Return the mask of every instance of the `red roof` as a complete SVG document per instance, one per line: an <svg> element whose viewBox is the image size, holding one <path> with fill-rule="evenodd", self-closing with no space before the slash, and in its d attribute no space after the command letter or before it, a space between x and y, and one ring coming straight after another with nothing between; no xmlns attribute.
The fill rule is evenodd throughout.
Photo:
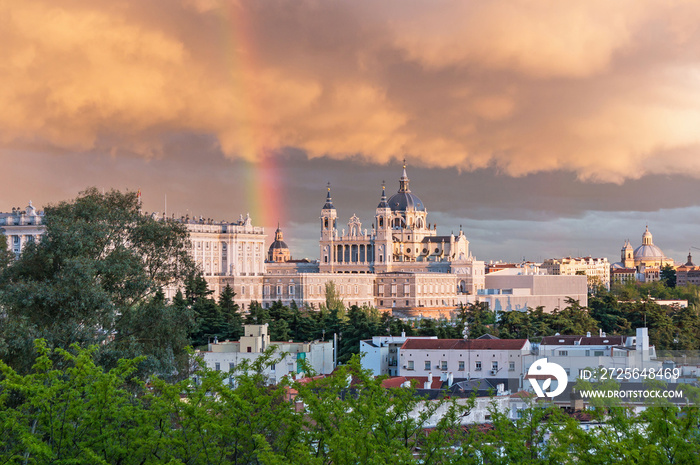
<svg viewBox="0 0 700 465"><path fill-rule="evenodd" d="M459 339L418 339L408 338L401 347L402 350L410 349L429 350L522 350L528 339L473 339L469 340Z"/></svg>
<svg viewBox="0 0 700 465"><path fill-rule="evenodd" d="M419 389L424 389L425 384L428 380L428 377L415 376L411 377L399 376L401 377L394 377L386 379L382 381L382 388L397 388L407 381L411 381L413 380L417 381L416 388ZM439 389L444 382L440 380L440 376L433 376L433 380L430 389Z"/></svg>

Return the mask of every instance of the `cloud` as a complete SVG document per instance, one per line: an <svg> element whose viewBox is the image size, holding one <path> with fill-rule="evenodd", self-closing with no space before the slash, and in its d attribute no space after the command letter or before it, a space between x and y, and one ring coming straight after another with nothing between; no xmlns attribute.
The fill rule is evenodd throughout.
<svg viewBox="0 0 700 465"><path fill-rule="evenodd" d="M55 152L110 153L114 156L168 157L166 139L177 132L214 136L226 157L256 161L293 147L311 158L357 158L381 165L408 155L413 164L470 171L491 167L515 177L538 172L571 171L581 180L618 183L652 174L687 174L699 178L700 69L695 62L700 48L700 6L695 2L600 1L576 2L493 1L489 2L363 2L190 0L141 2L82 0L65 2L0 0L0 109L0 152L20 147Z"/></svg>

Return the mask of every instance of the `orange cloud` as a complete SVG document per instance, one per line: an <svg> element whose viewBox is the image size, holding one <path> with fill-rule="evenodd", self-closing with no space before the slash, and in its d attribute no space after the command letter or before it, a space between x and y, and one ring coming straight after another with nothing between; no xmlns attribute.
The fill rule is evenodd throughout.
<svg viewBox="0 0 700 465"><path fill-rule="evenodd" d="M514 177L540 171L568 170L589 181L621 182L651 173L687 173L700 177L697 158L700 91L698 67L700 4L682 1L665 3L621 0L614 2L381 2L327 3L323 2L203 0L128 2L75 0L59 5L50 1L0 2L0 150L18 146L67 151L103 151L163 157L162 141L169 133L184 132L215 135L225 155L255 160L286 147L300 148L311 157L361 157L380 164L409 155L413 163L470 170L493 166Z"/></svg>

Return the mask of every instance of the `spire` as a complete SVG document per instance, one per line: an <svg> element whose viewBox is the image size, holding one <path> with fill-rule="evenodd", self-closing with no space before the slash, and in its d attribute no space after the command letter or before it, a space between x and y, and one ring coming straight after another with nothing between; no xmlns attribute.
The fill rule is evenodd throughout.
<svg viewBox="0 0 700 465"><path fill-rule="evenodd" d="M382 181L382 193L381 197L380 202L377 208L389 208L387 201L385 190L385 183L386 182Z"/></svg>
<svg viewBox="0 0 700 465"><path fill-rule="evenodd" d="M332 203L331 191L330 182L328 182L327 187L327 192L326 201L323 207L323 209L334 209L334 207Z"/></svg>
<svg viewBox="0 0 700 465"><path fill-rule="evenodd" d="M400 187L399 192L410 192L409 185L409 179L407 175L406 168L406 161L404 158L403 170L402 177L401 175L400 182Z"/></svg>
<svg viewBox="0 0 700 465"><path fill-rule="evenodd" d="M283 241L283 234L281 229L280 228L279 221L278 224L277 229L275 232L275 241Z"/></svg>

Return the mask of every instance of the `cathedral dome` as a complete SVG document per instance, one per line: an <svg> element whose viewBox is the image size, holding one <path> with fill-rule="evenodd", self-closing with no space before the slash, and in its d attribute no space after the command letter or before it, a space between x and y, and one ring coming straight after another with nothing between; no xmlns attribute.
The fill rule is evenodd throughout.
<svg viewBox="0 0 700 465"><path fill-rule="evenodd" d="M421 200L415 195L409 192L399 192L388 199L387 203L393 212L418 211L425 211L425 208Z"/></svg>
<svg viewBox="0 0 700 465"><path fill-rule="evenodd" d="M404 165L403 173L400 179L400 188L398 192L391 197L387 202L390 209L394 212L425 212L425 207L422 201L416 195L412 194L409 188L409 179L407 176L405 164Z"/></svg>

